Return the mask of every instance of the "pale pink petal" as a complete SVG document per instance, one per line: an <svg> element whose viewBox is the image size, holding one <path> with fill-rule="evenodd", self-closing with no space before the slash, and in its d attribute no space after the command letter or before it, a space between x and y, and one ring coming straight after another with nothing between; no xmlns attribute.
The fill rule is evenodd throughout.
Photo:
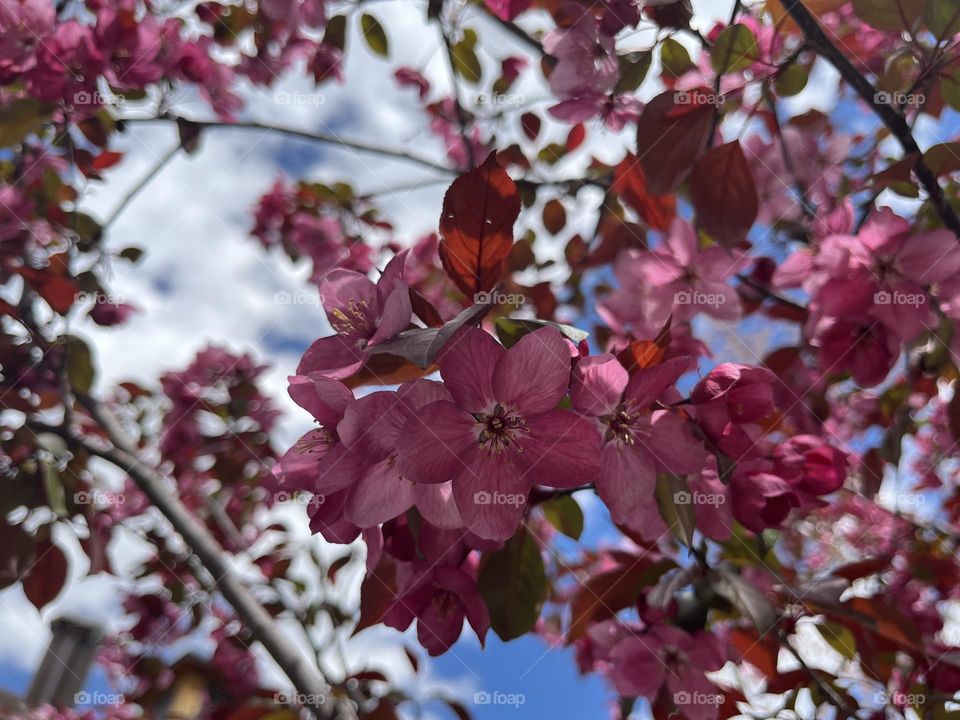
<svg viewBox="0 0 960 720"><path fill-rule="evenodd" d="M347 408L342 420L337 427L337 432L342 442L348 446L355 447L367 462L379 460L394 452L400 432L407 420L408 414L403 410L402 401L396 392L382 391L372 393L356 400Z"/></svg>
<svg viewBox="0 0 960 720"><path fill-rule="evenodd" d="M520 524L531 482L522 478L517 468L509 462L507 453L490 452L474 446L464 456L465 465L454 480L453 487L454 498L466 528L481 538L492 540L506 540L512 536Z"/></svg>
<svg viewBox="0 0 960 720"><path fill-rule="evenodd" d="M565 394L569 384L571 368L568 345L559 331L553 327L545 327L525 335L497 363L493 377L494 396L500 402L524 415L542 412L555 408Z"/></svg>
<svg viewBox="0 0 960 720"><path fill-rule="evenodd" d="M342 417L344 412L348 405L353 399L353 394L346 386L341 383L318 374L308 376L297 375L288 377L289 384L288 391L291 398L301 407L310 412L313 417L324 426L334 428Z"/></svg>
<svg viewBox="0 0 960 720"><path fill-rule="evenodd" d="M385 302L379 322L379 326L368 342L371 346L392 338L410 326L412 311L409 294L409 288L404 284L395 288Z"/></svg>
<svg viewBox="0 0 960 720"><path fill-rule="evenodd" d="M558 488L572 488L592 483L599 474L601 461L599 432L592 421L566 410L554 410L528 419L529 434L522 437L521 452L514 456L528 482Z"/></svg>
<svg viewBox="0 0 960 720"><path fill-rule="evenodd" d="M468 411L475 412L486 409L494 403L493 382L494 369L499 361L505 354L504 348L488 333L478 328L468 327L460 330L444 345L439 359L440 371L449 392L456 402Z"/></svg>
<svg viewBox="0 0 960 720"><path fill-rule="evenodd" d="M417 483L441 483L451 480L463 467L464 463L461 458L468 448L476 446L476 423L473 417L455 404L447 402L438 402L425 407L407 421L402 430L397 448L399 467L406 478Z"/></svg>
<svg viewBox="0 0 960 720"><path fill-rule="evenodd" d="M609 509L612 519L616 524L633 526L631 519L644 513L644 508L656 507L654 496L656 483L656 468L649 454L632 446L622 444L618 442L610 442L605 445L602 452L603 464L602 472L596 481L597 493Z"/></svg>
<svg viewBox="0 0 960 720"><path fill-rule="evenodd" d="M345 517L360 528L372 527L388 521L405 512L414 504L414 483L402 478L393 459L386 459L367 467L347 499Z"/></svg>
<svg viewBox="0 0 960 720"><path fill-rule="evenodd" d="M630 379L624 392L624 397L636 404L637 408L647 408L657 400L686 372L691 368L691 358L687 356L680 356L646 368L638 368Z"/></svg>
<svg viewBox="0 0 960 720"><path fill-rule="evenodd" d="M316 373L335 379L347 378L359 370L363 363L359 341L353 337L338 334L321 338L313 342L303 355L297 369L297 375L301 376Z"/></svg>
<svg viewBox="0 0 960 720"><path fill-rule="evenodd" d="M943 229L911 236L896 257L896 265L907 278L923 285L939 282L955 277L960 271L960 247L954 234L950 231Z"/></svg>
<svg viewBox="0 0 960 720"><path fill-rule="evenodd" d="M453 497L452 480L444 483L429 484L423 483L415 483L415 491L416 505L421 514L430 524L443 529L453 529L462 528L464 524L461 518Z"/></svg>
<svg viewBox="0 0 960 720"><path fill-rule="evenodd" d="M580 413L593 416L609 414L617 406L628 380L627 372L613 355L604 354L585 358L577 363L572 382L571 393L572 407Z"/></svg>
<svg viewBox="0 0 960 720"><path fill-rule="evenodd" d="M337 443L326 453L319 465L313 492L329 495L355 484L359 478L362 468L362 462L359 455L349 449L341 443Z"/></svg>

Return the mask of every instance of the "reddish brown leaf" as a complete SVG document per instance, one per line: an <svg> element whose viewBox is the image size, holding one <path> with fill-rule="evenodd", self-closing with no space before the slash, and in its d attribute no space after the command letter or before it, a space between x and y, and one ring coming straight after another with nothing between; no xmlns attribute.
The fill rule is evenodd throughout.
<svg viewBox="0 0 960 720"><path fill-rule="evenodd" d="M104 151L92 160L91 166L93 169L98 171L106 169L118 163L123 157L123 153L112 151Z"/></svg>
<svg viewBox="0 0 960 720"><path fill-rule="evenodd" d="M531 112L525 112L520 118L522 129L526 137L531 141L536 139L540 131L542 123L540 117Z"/></svg>
<svg viewBox="0 0 960 720"><path fill-rule="evenodd" d="M39 544L36 553L37 560L30 570L29 574L23 579L23 589L26 596L35 607L40 610L56 598L66 583L68 566L66 557L58 546L49 541Z"/></svg>
<svg viewBox="0 0 960 720"><path fill-rule="evenodd" d="M503 271L503 266L513 244L513 226L520 212L520 198L516 185L503 168L497 163L495 155L491 153L481 166L456 179L451 185L444 198L440 227L441 242L439 248L440 259L448 275L463 293L472 298L478 293L489 291L496 285Z"/></svg>
<svg viewBox="0 0 960 720"><path fill-rule="evenodd" d="M758 199L755 183L738 140L709 150L695 166L690 185L691 197L696 212L699 225L723 246L730 247L744 239L755 221L758 210Z"/></svg>
<svg viewBox="0 0 960 720"><path fill-rule="evenodd" d="M745 660L753 665L768 678L773 678L777 676L777 661L780 647L776 635L768 633L761 639L755 628L751 627L731 629L729 638L732 646L736 651L740 660Z"/></svg>
<svg viewBox="0 0 960 720"><path fill-rule="evenodd" d="M568 152L571 152L580 146L583 142L585 138L585 129L583 124L579 123L571 128L566 139L566 148Z"/></svg>
<svg viewBox="0 0 960 720"><path fill-rule="evenodd" d="M675 191L685 178L705 147L711 128L715 109L712 105L698 104L676 104L677 92L667 91L657 96L647 104L637 123L637 155L642 164L650 193L658 195L666 195ZM700 91L693 91L682 94L686 99L710 96L711 91L705 88Z"/></svg>
<svg viewBox="0 0 960 720"><path fill-rule="evenodd" d="M659 196L650 194L642 165L635 156L628 154L615 169L612 190L628 205L635 210L652 230L664 231L668 229L676 214L676 197L672 195Z"/></svg>

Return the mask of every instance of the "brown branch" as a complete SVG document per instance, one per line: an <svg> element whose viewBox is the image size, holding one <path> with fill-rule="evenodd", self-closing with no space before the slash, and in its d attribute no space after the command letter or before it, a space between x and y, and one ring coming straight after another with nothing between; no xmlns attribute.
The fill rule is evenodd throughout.
<svg viewBox="0 0 960 720"><path fill-rule="evenodd" d="M317 668L312 665L277 625L274 619L235 574L228 555L205 527L197 520L176 495L166 488L168 479L140 459L137 449L126 440L126 433L112 414L96 400L79 394L78 399L100 426L112 445L105 447L86 438L70 435L70 439L80 444L90 453L110 462L128 474L157 509L164 515L213 579L217 587L255 639L259 641L291 681L307 706L316 717L323 720L353 716L353 711L334 701L327 683Z"/></svg>
<svg viewBox="0 0 960 720"><path fill-rule="evenodd" d="M914 138L905 116L893 107L879 100L877 90L824 33L816 19L800 0L789 0L784 4L789 14L804 34L809 45L836 68L843 78L872 110L896 138L907 155L916 154L917 160L914 166L914 171L928 195L929 201L945 226L960 239L960 219L946 199L936 177L923 161L921 150Z"/></svg>

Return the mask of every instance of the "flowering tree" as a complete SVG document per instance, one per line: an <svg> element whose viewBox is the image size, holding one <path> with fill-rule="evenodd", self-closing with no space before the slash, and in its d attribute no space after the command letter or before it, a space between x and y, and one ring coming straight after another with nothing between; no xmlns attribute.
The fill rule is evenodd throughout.
<svg viewBox="0 0 960 720"><path fill-rule="evenodd" d="M42 609L61 592L70 562L53 531L76 534L94 573L112 572L106 550L121 525L156 547L122 602L131 624L100 653L126 703L81 715L136 718L177 677L169 648L187 636L202 636L214 648L208 671L225 691L216 718L396 717L416 703L381 670L329 664L344 639L373 626L411 629L427 654L442 655L467 632L509 640L534 632L552 646L573 645L581 673L602 673L616 698L610 712L707 720L737 715L872 716L884 713L950 718L960 683L956 626L958 507L960 254L956 172L960 167L954 110L960 110L960 4L955 0L818 0L731 4L729 21L698 30L689 2L487 0L468 7L438 0L407 10L425 14L454 83L442 88L402 58L390 70L445 154L434 156L395 144L245 120L240 85L271 86L279 76L307 72L319 86L341 82L352 52L390 57L391 27L370 3L275 0L171 4L148 0L0 1L0 220L3 511L0 578ZM111 295L109 278L136 265L142 251L111 236L111 223L176 153L203 155L205 137L224 128L259 129L442 172L449 187L415 243L402 242L377 199L350 186L286 177L266 186L251 223L256 240L307 264L332 332L316 340L290 372L289 395L316 424L288 449L271 436L279 414L255 359L213 345L151 386L96 387L95 354L70 324L120 325L140 309ZM131 123L175 124L180 142L121 202L114 216L98 219L82 211L82 191L125 160L113 147ZM284 524L263 522L265 507L301 501L325 552L310 552ZM811 82L828 85L838 102L833 112L795 110ZM254 648L273 659L290 684L274 688L260 678ZM585 523L608 523L616 540L576 544ZM546 102L516 101L524 82L550 88ZM202 95L208 109L190 115L177 106L183 92ZM343 605L344 585L360 584L359 608ZM40 708L31 717L76 717L68 708ZM457 717L471 715L461 699L440 695ZM573 230L572 214L589 214L590 234ZM523 50L505 55L504 37Z"/></svg>

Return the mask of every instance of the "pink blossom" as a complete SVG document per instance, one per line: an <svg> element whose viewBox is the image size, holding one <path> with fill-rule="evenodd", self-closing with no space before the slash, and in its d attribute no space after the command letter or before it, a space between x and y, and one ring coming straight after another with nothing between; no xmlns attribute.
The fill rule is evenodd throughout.
<svg viewBox="0 0 960 720"><path fill-rule="evenodd" d="M678 628L659 623L642 633L628 634L617 642L609 652L610 668L608 672L617 691L622 695L630 697L645 697L653 704L663 688L668 694L667 699L686 717L692 720L712 720L717 717L722 697L716 687L705 677L705 672L718 671L723 665L725 660L715 636L705 632L690 634Z"/></svg>
<svg viewBox="0 0 960 720"><path fill-rule="evenodd" d="M655 409L654 404L690 366L690 358L678 358L637 371L631 379L614 356L602 355L583 359L577 364L572 392L572 406L577 411L594 419L601 432L603 470L596 482L597 492L608 507L615 522L629 527L650 541L667 532L654 499L657 472L667 472L683 475L699 472L706 460L704 449L694 438L688 425L673 411Z"/></svg>
<svg viewBox="0 0 960 720"><path fill-rule="evenodd" d="M475 631L482 646L490 623L489 613L477 590L476 581L460 568L445 564L423 567L419 564L407 572L406 585L383 617L384 624L403 631L416 619L418 640L431 656L441 655L460 638L465 618Z"/></svg>
<svg viewBox="0 0 960 720"><path fill-rule="evenodd" d="M376 284L360 273L343 269L335 269L327 274L320 287L320 296L329 321L336 334L316 340L306 351L296 373L302 375L319 372L336 379L348 377L360 369L363 363L363 352L369 347L389 339L408 327L412 313L408 287L402 276L406 254L400 253L391 260Z"/></svg>
<svg viewBox="0 0 960 720"><path fill-rule="evenodd" d="M767 472L754 472L743 470L738 466L730 482L730 490L733 516L745 527L757 533L768 527L778 527L787 517L792 509L799 506L800 502L797 494L790 484L780 477Z"/></svg>
<svg viewBox="0 0 960 720"><path fill-rule="evenodd" d="M613 89L619 75L614 38L601 32L599 21L591 14L577 10L575 15L578 19L571 27L552 31L543 40L544 50L558 59L557 63L550 75L549 81L552 92L561 100L579 97L588 91L604 94Z"/></svg>
<svg viewBox="0 0 960 720"><path fill-rule="evenodd" d="M777 378L772 372L764 368L731 363L723 363L715 368L695 386L690 397L700 427L721 450L735 458L755 452L762 432L757 422L774 412L773 391Z"/></svg>
<svg viewBox="0 0 960 720"><path fill-rule="evenodd" d="M570 347L555 328L543 328L525 336L507 351L481 329L466 328L458 332L443 349L439 362L441 374L453 400L437 402L423 408L405 425L398 458L403 475L418 483L442 483L453 479L453 496L466 527L481 538L500 540L509 538L519 525L530 488L534 484L568 488L593 482L600 469L599 435L590 422L573 413L555 408L566 394L570 376Z"/></svg>

